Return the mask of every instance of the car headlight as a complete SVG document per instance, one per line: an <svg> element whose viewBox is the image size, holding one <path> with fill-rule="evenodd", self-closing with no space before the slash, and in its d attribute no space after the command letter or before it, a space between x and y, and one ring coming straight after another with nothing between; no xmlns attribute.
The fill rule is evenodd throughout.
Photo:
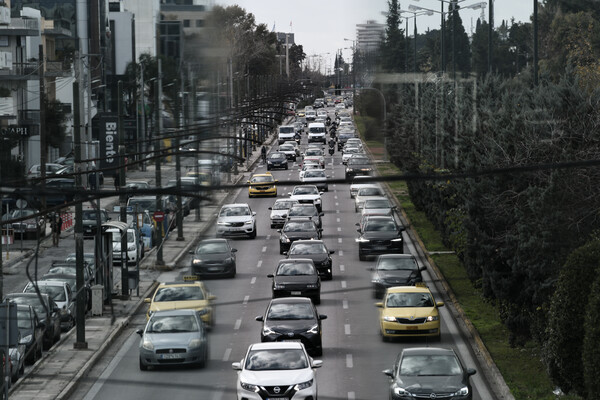
<svg viewBox="0 0 600 400"><path fill-rule="evenodd" d="M284 236L280 238L281 242L286 243L290 243L290 239Z"/></svg>
<svg viewBox="0 0 600 400"><path fill-rule="evenodd" d="M247 383L240 381L240 386L245 390L253 392L257 392L260 390L259 386Z"/></svg>
<svg viewBox="0 0 600 400"><path fill-rule="evenodd" d="M150 351L154 351L154 346L152 342L146 338L144 338L142 343L142 347L145 349Z"/></svg>
<svg viewBox="0 0 600 400"><path fill-rule="evenodd" d="M382 319L387 322L396 322L396 318L392 316L383 316L383 318Z"/></svg>
<svg viewBox="0 0 600 400"><path fill-rule="evenodd" d="M128 245L127 249L128 251L132 251L136 250L136 246L135 244L132 244Z"/></svg>
<svg viewBox="0 0 600 400"><path fill-rule="evenodd" d="M307 284L307 288L312 289L318 288L318 285L316 284Z"/></svg>
<svg viewBox="0 0 600 400"><path fill-rule="evenodd" d="M268 165L272 165L272 161L269 161L268 159L267 163Z"/></svg>
<svg viewBox="0 0 600 400"><path fill-rule="evenodd" d="M399 242L403 241L403 238L395 238L397 239L393 239L390 241L395 242Z"/></svg>
<svg viewBox="0 0 600 400"><path fill-rule="evenodd" d="M362 237L356 239L356 242L361 243L367 243L371 241L368 239L366 239Z"/></svg>
<svg viewBox="0 0 600 400"><path fill-rule="evenodd" d="M36 227L36 225L34 224L27 224L27 229L35 229Z"/></svg>
<svg viewBox="0 0 600 400"><path fill-rule="evenodd" d="M245 225L249 225L253 223L253 221L251 220L244 222Z"/></svg>
<svg viewBox="0 0 600 400"><path fill-rule="evenodd" d="M310 328L307 332L308 333L314 334L318 334L318 326L319 328L318 324L316 324Z"/></svg>
<svg viewBox="0 0 600 400"><path fill-rule="evenodd" d="M270 328L266 326L264 326L263 329L263 335L267 336L272 335L277 333Z"/></svg>
<svg viewBox="0 0 600 400"><path fill-rule="evenodd" d="M197 265L202 263L202 260L200 259L193 259L192 264Z"/></svg>
<svg viewBox="0 0 600 400"><path fill-rule="evenodd" d="M312 378L311 380L295 385L294 389L295 391L299 391L310 387L313 385L314 381Z"/></svg>
<svg viewBox="0 0 600 400"><path fill-rule="evenodd" d="M427 318L427 322L431 322L440 320L439 319L439 316L428 316Z"/></svg>
<svg viewBox="0 0 600 400"><path fill-rule="evenodd" d="M193 349L195 349L201 347L202 343L202 340L198 339L192 339L188 344L188 348Z"/></svg>
<svg viewBox="0 0 600 400"><path fill-rule="evenodd" d="M274 286L275 289L285 289L285 284L279 283L275 283Z"/></svg>
<svg viewBox="0 0 600 400"><path fill-rule="evenodd" d="M28 335L22 338L21 339L20 343L26 343L24 344L31 342L33 337L31 334L29 335Z"/></svg>
<svg viewBox="0 0 600 400"><path fill-rule="evenodd" d="M383 281L378 277L374 278L370 281L373 283L380 283Z"/></svg>
<svg viewBox="0 0 600 400"><path fill-rule="evenodd" d="M463 387L456 392L455 391L454 396L465 396L469 394L469 389L466 385L465 387Z"/></svg>
<svg viewBox="0 0 600 400"><path fill-rule="evenodd" d="M396 396L410 396L410 393L403 388L395 386L394 388L393 386L393 391Z"/></svg>
<svg viewBox="0 0 600 400"><path fill-rule="evenodd" d="M230 264L234 262L232 261L234 261L232 257L228 257L230 258L225 259L224 263L226 264Z"/></svg>
<svg viewBox="0 0 600 400"><path fill-rule="evenodd" d="M198 315L202 316L203 315L208 314L208 309L204 308L200 309L198 309L196 310L198 314Z"/></svg>
<svg viewBox="0 0 600 400"><path fill-rule="evenodd" d="M221 225L224 226L229 224L227 222L217 221L217 225Z"/></svg>

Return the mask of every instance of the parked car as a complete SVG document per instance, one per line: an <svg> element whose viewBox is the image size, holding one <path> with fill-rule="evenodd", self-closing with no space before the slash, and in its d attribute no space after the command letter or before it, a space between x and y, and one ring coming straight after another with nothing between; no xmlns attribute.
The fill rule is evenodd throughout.
<svg viewBox="0 0 600 400"><path fill-rule="evenodd" d="M145 371L151 366L193 365L201 368L205 367L208 360L209 344L206 329L197 311L190 309L177 309L179 310L157 311L152 314L145 327L136 331L141 337L139 348L139 369Z"/></svg>
<svg viewBox="0 0 600 400"><path fill-rule="evenodd" d="M28 179L37 178L41 177L41 164L36 164L32 165L28 171L27 176ZM60 169L64 168L64 165L57 163L46 163L46 177L54 174Z"/></svg>
<svg viewBox="0 0 600 400"><path fill-rule="evenodd" d="M28 305L32 306L37 317L44 328L43 345L44 349L49 349L52 345L60 340L61 334L61 310L51 296L45 293L38 294L36 293L11 293L6 295L6 299L19 305Z"/></svg>
<svg viewBox="0 0 600 400"><path fill-rule="evenodd" d="M36 286L40 293L48 294L56 304L60 311L60 318L61 328L66 331L70 330L75 325L76 319L76 300L74 296L74 293L69 285L63 281L39 280L35 282L28 282L23 291L23 293L28 293L37 294L36 290Z"/></svg>
<svg viewBox="0 0 600 400"><path fill-rule="evenodd" d="M128 266L135 266L139 260L143 257L144 253L143 249L144 245L138 231L132 228L128 228L126 234L126 239L127 247L125 251L125 261ZM122 261L121 235L122 237L121 230L114 228L106 229L106 232L112 234L112 257L114 265L121 265Z"/></svg>
<svg viewBox="0 0 600 400"><path fill-rule="evenodd" d="M40 321L31 305L25 304L17 304L17 322L20 338L20 343L25 345L25 363L30 365L35 364L36 361L42 357L43 344L44 338L44 326Z"/></svg>
<svg viewBox="0 0 600 400"><path fill-rule="evenodd" d="M12 228L14 234L22 236L23 238L28 237L34 239L38 237L44 237L46 234L46 221L44 217L38 216L15 222L8 224L7 227ZM32 209L15 209L9 214L2 215L2 220L6 221L35 215L40 211Z"/></svg>
<svg viewBox="0 0 600 400"><path fill-rule="evenodd" d="M83 238L94 238L96 234L97 230L97 222L98 212L100 215L100 222L101 224L111 220L111 219L108 213L105 209L95 210L97 209L85 209L82 214L83 234Z"/></svg>

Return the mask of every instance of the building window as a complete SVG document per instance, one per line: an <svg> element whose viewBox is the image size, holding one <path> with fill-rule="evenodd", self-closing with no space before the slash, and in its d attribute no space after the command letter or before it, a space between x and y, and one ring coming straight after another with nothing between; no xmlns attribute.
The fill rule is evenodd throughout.
<svg viewBox="0 0 600 400"><path fill-rule="evenodd" d="M199 28L204 26L204 20L198 20L194 21L196 22L196 27Z"/></svg>
<svg viewBox="0 0 600 400"><path fill-rule="evenodd" d="M190 27L190 20L188 19L184 19L183 24L183 26L187 28Z"/></svg>

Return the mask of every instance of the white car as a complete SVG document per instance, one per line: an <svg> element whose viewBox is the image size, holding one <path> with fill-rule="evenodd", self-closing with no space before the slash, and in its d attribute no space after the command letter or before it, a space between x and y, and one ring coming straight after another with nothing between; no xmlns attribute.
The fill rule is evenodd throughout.
<svg viewBox="0 0 600 400"><path fill-rule="evenodd" d="M354 123L353 125L352 121L345 121L341 120L338 126L338 128L342 128L347 127L354 128Z"/></svg>
<svg viewBox="0 0 600 400"><path fill-rule="evenodd" d="M139 236L138 238L138 231L132 228L128 228L126 242L127 240L126 261L127 265L136 265L138 260L141 259L142 255L143 242ZM121 231L115 228L111 228L106 231L112 234L112 240L113 264L117 265L121 265Z"/></svg>
<svg viewBox="0 0 600 400"><path fill-rule="evenodd" d="M320 165L321 164L324 168L325 162L324 153L322 149L321 148L317 148L311 147L312 148L307 148L305 152L303 153L303 157L306 159L318 159Z"/></svg>
<svg viewBox="0 0 600 400"><path fill-rule="evenodd" d="M348 160L352 155L357 154L361 154L363 153L361 149L357 147L346 147L343 149L342 160L342 164L346 164Z"/></svg>
<svg viewBox="0 0 600 400"><path fill-rule="evenodd" d="M220 211L217 215L217 226L216 237L232 236L248 236L251 238L256 238L257 234L256 223L256 212L253 212L247 203L235 203L223 205Z"/></svg>
<svg viewBox="0 0 600 400"><path fill-rule="evenodd" d="M327 111L320 109L317 112L317 117L320 118L326 119L328 115Z"/></svg>
<svg viewBox="0 0 600 400"><path fill-rule="evenodd" d="M282 228L285 223L287 219L288 213L290 208L296 204L299 204L298 201L289 199L277 199L271 208L270 206L268 210L271 210L270 217L270 228Z"/></svg>
<svg viewBox="0 0 600 400"><path fill-rule="evenodd" d="M322 360L313 360L307 353L302 342L269 342L267 343L258 343L250 345L246 354L241 361L232 363L232 368L238 372L236 387L238 400L286 399L291 400L318 399L318 393L315 369L322 366Z"/></svg>
<svg viewBox="0 0 600 400"><path fill-rule="evenodd" d="M295 146L283 144L279 146L278 152L283 153L285 154L287 159L292 161L296 161L297 157Z"/></svg>
<svg viewBox="0 0 600 400"><path fill-rule="evenodd" d="M305 172L309 170L322 169L321 165L317 162L311 162L313 161L307 162L305 161L302 165L302 167L299 173L299 180L302 180L303 176L304 176Z"/></svg>
<svg viewBox="0 0 600 400"><path fill-rule="evenodd" d="M324 144L326 143L326 128L324 123L320 122L318 123L315 122L308 124L308 143L315 142L320 142Z"/></svg>
<svg viewBox="0 0 600 400"><path fill-rule="evenodd" d="M377 185L370 184L372 185L360 188L355 195L354 200L355 198L355 211L358 212L362 209L363 204L366 199L377 198L385 198L385 193L383 189Z"/></svg>
<svg viewBox="0 0 600 400"><path fill-rule="evenodd" d="M308 110L306 111L305 112L305 117L307 121L313 121L316 119L317 115L315 111L313 110Z"/></svg>
<svg viewBox="0 0 600 400"><path fill-rule="evenodd" d="M60 325L63 330L69 330L74 326L76 319L76 311L75 294L67 282L55 280L38 280L35 285L31 282L28 282L23 291L23 293L37 293L35 287L36 285L41 294L48 294L49 297L53 299L60 311Z"/></svg>
<svg viewBox="0 0 600 400"><path fill-rule="evenodd" d="M368 176L355 176L353 179L352 183L350 186L350 198L354 198L360 188L365 187L376 185L372 182L365 182L365 179L372 179L372 177Z"/></svg>
<svg viewBox="0 0 600 400"><path fill-rule="evenodd" d="M314 204L317 208L320 213L322 210L322 203L321 198L322 192L320 192L315 185L300 185L294 187L293 191L289 193L291 199L296 200L302 204Z"/></svg>
<svg viewBox="0 0 600 400"><path fill-rule="evenodd" d="M320 191L328 191L328 187L327 180L329 178L326 174L325 170L321 169L306 170L301 180L303 183L312 184L314 183Z"/></svg>
<svg viewBox="0 0 600 400"><path fill-rule="evenodd" d="M282 144L285 145L289 145L293 146L296 151L296 155L299 156L301 155L301 150L300 152L299 144L294 140L290 140L292 141L287 141Z"/></svg>
<svg viewBox="0 0 600 400"><path fill-rule="evenodd" d="M386 198L371 198L365 200L363 204L361 214L364 215L370 214L383 215L393 215L393 211L397 208Z"/></svg>
<svg viewBox="0 0 600 400"><path fill-rule="evenodd" d="M335 107L336 110L346 109L346 107L344 103L342 101L341 103L337 103Z"/></svg>
<svg viewBox="0 0 600 400"><path fill-rule="evenodd" d="M364 150L362 140L358 138L349 138L346 142L345 146L352 147L358 147L359 149Z"/></svg>

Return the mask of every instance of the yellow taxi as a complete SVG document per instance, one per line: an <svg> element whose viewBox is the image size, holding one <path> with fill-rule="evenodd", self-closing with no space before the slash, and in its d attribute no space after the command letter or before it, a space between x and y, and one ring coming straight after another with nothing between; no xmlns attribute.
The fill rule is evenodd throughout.
<svg viewBox="0 0 600 400"><path fill-rule="evenodd" d="M305 116L305 111L297 111L296 116L299 118L304 118Z"/></svg>
<svg viewBox="0 0 600 400"><path fill-rule="evenodd" d="M212 303L216 298L215 296L210 294L202 281L197 281L195 276L191 277L184 277L184 282L177 282L161 283L157 288L152 298L147 298L143 301L150 304L147 314L147 319L156 311L183 309L193 309L197 311L203 321L208 327L212 327L214 319Z"/></svg>
<svg viewBox="0 0 600 400"><path fill-rule="evenodd" d="M276 184L279 180L275 180L271 173L268 172L263 174L255 174L246 182L249 184L248 193L249 197L264 196L277 196L277 188Z"/></svg>
<svg viewBox="0 0 600 400"><path fill-rule="evenodd" d="M438 308L444 306L444 302L436 302L431 292L424 283L419 283L415 286L400 286L388 288L382 302L374 304L380 308L380 330L383 341L393 338L412 336L420 336L433 337L438 341L440 338L440 319Z"/></svg>

